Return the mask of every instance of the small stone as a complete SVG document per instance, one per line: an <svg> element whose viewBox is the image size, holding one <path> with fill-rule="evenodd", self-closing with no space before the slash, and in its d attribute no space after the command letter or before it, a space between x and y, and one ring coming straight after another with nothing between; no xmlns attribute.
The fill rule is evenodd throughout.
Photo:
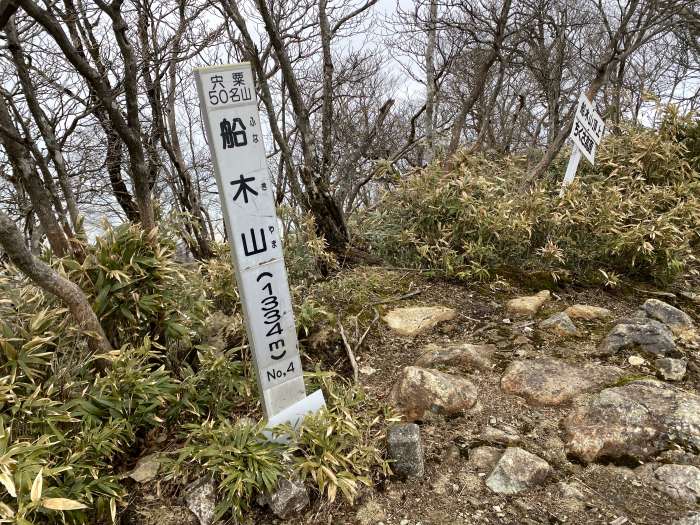
<svg viewBox="0 0 700 525"><path fill-rule="evenodd" d="M491 471L502 455L504 451L498 448L490 446L481 446L470 450L469 453L469 459L468 463L476 470L482 472Z"/></svg>
<svg viewBox="0 0 700 525"><path fill-rule="evenodd" d="M543 483L551 472L551 468L547 462L535 455L522 449L514 447L506 449L492 472L486 480L486 484L493 492L501 494L516 494Z"/></svg>
<svg viewBox="0 0 700 525"><path fill-rule="evenodd" d="M613 520L609 525L623 525L629 522L628 518L624 517L625 516L620 516Z"/></svg>
<svg viewBox="0 0 700 525"><path fill-rule="evenodd" d="M562 360L553 358L538 359L512 362L505 371L501 379L501 389L506 393L523 397L532 405L556 406L568 402L576 396L587 392L591 392L612 384L624 374L622 370L614 367L599 365L573 366Z"/></svg>
<svg viewBox="0 0 700 525"><path fill-rule="evenodd" d="M686 299L696 304L700 305L700 294L690 291L683 291L679 294Z"/></svg>
<svg viewBox="0 0 700 525"><path fill-rule="evenodd" d="M286 519L298 513L304 508L310 504L309 495L304 483L298 480L280 477L275 488L271 493L264 495L261 499L261 503L268 505L273 514L282 519Z"/></svg>
<svg viewBox="0 0 700 525"><path fill-rule="evenodd" d="M479 437L480 440L485 442L503 445L514 445L520 443L521 439L516 430L509 427L506 431L489 425L484 428Z"/></svg>
<svg viewBox="0 0 700 525"><path fill-rule="evenodd" d="M506 309L513 314L533 316L550 297L550 293L548 290L544 290L532 296L519 297L511 300L506 304Z"/></svg>
<svg viewBox="0 0 700 525"><path fill-rule="evenodd" d="M474 368L485 370L490 370L494 365L492 358L496 350L495 346L491 344L481 344L481 345L465 343L453 344L443 347L434 344L430 344L425 347L422 354L416 362L416 366L427 368L439 366L456 366L469 369Z"/></svg>
<svg viewBox="0 0 700 525"><path fill-rule="evenodd" d="M422 478L424 474L424 458L419 427L414 423L401 423L390 428L387 435L387 445L388 457L392 460L391 467L393 472L400 477L409 478Z"/></svg>
<svg viewBox="0 0 700 525"><path fill-rule="evenodd" d="M383 319L389 326L393 330L400 335L405 336L412 337L429 330L441 322L454 319L456 315L456 311L452 308L440 307L406 307L392 310L385 315Z"/></svg>
<svg viewBox="0 0 700 525"><path fill-rule="evenodd" d="M579 319L589 321L611 317L612 313L609 309L595 306L579 304L568 307L564 312L570 319Z"/></svg>
<svg viewBox="0 0 700 525"><path fill-rule="evenodd" d="M509 318L505 318L502 320L503 324L511 324L512 322Z"/></svg>
<svg viewBox="0 0 700 525"><path fill-rule="evenodd" d="M653 473L658 481L657 488L661 491L676 499L684 501L690 504L694 504L700 500L700 469L694 466L686 465L675 465L663 465L657 468Z"/></svg>
<svg viewBox="0 0 700 525"><path fill-rule="evenodd" d="M682 380L686 373L687 361L682 359L668 358L660 358L655 361L655 365L657 369L659 376L664 379L670 381L678 381Z"/></svg>
<svg viewBox="0 0 700 525"><path fill-rule="evenodd" d="M583 492L583 488L578 482L574 481L575 482L561 482L557 485L562 496L566 498L571 498L583 501L586 499L585 493Z"/></svg>
<svg viewBox="0 0 700 525"><path fill-rule="evenodd" d="M185 501L188 508L199 520L200 525L211 525L215 514L216 500L216 488L213 482L206 478L200 478L186 487L185 492Z"/></svg>
<svg viewBox="0 0 700 525"><path fill-rule="evenodd" d="M377 369L374 368L370 366L364 366L359 369L359 373L365 375L370 376L377 372Z"/></svg>
<svg viewBox="0 0 700 525"><path fill-rule="evenodd" d="M621 350L638 346L643 351L651 354L664 355L676 349L672 332L664 324L652 319L628 319L617 324L608 334L598 347L598 353L602 355L612 355Z"/></svg>
<svg viewBox="0 0 700 525"><path fill-rule="evenodd" d="M403 519L400 521L400 525L409 525L409 520L407 519Z"/></svg>
<svg viewBox="0 0 700 525"><path fill-rule="evenodd" d="M551 316L539 324L540 328L554 333L561 336L578 336L579 332L573 322L566 313L561 312Z"/></svg>
<svg viewBox="0 0 700 525"><path fill-rule="evenodd" d="M643 308L649 316L665 324L670 328L674 335L680 335L685 333L694 331L694 324L692 319L683 311L657 299L649 299L643 304Z"/></svg>
<svg viewBox="0 0 700 525"><path fill-rule="evenodd" d="M629 356L628 361L630 365L635 366L642 366L646 363L645 359L638 355L631 355L633 356Z"/></svg>
<svg viewBox="0 0 700 525"><path fill-rule="evenodd" d="M134 469L128 476L139 483L142 483L150 481L154 479L158 473L160 467L159 454L155 453L146 456L139 459Z"/></svg>
<svg viewBox="0 0 700 525"><path fill-rule="evenodd" d="M391 401L405 416L407 421L421 420L427 412L431 412L446 415L454 415L465 411L473 407L477 400L477 389L468 379L459 376L445 373L435 370L411 366L404 368L403 373L392 390L390 396Z"/></svg>

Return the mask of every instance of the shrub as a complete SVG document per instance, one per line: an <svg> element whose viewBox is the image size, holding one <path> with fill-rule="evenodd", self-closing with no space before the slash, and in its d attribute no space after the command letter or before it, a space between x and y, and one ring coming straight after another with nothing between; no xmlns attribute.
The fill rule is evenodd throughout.
<svg viewBox="0 0 700 525"><path fill-rule="evenodd" d="M65 377L65 367L61 366L56 343L66 337L66 327L59 320L66 317L63 309L41 309L34 314L22 313L3 323L0 339L0 396L2 407L0 414L0 482L6 489L0 500L1 518L26 525L33 523L82 523L112 520L115 515L117 500L125 494L114 468L135 443L138 436L163 424L167 406L174 403L178 384L159 362L163 359L147 342L138 347L127 346L109 355L113 365L103 374L91 379L88 366L78 366Z"/></svg>
<svg viewBox="0 0 700 525"><path fill-rule="evenodd" d="M88 295L106 333L113 345L118 346L127 342L137 343L147 336L157 343L165 345L168 340L189 340L195 333L209 308L195 273L175 263L173 259L174 241L158 235L157 229L146 235L138 225L124 224L115 228L107 225L104 234L96 239L94 244L87 247L85 259L81 262L66 258L58 262L69 275Z"/></svg>
<svg viewBox="0 0 700 525"><path fill-rule="evenodd" d="M292 444L294 467L301 479L311 479L321 495L326 496L329 501L334 501L338 492L350 503L354 502L360 485L371 486L374 474L388 475L391 471L382 449L376 446L384 441L386 422L399 420L393 413L385 414L369 404L361 387L351 385L331 374L315 374L322 384L328 406L316 414L307 416L297 431L286 430L293 435Z"/></svg>
<svg viewBox="0 0 700 525"><path fill-rule="evenodd" d="M693 249L700 233L700 176L686 160L687 148L670 132L628 128L621 135L607 137L600 149L595 169L584 168L563 199L558 196L560 180L541 182L524 194L519 189L527 168L520 158L489 160L481 156L462 156L455 170L447 172L433 166L420 171L401 182L395 190L385 195L379 208L362 223L363 235L373 248L396 264L424 267L444 275L467 279L487 280L502 274L546 272L555 280L564 278L583 283L613 282L621 277L666 283L696 262Z"/></svg>

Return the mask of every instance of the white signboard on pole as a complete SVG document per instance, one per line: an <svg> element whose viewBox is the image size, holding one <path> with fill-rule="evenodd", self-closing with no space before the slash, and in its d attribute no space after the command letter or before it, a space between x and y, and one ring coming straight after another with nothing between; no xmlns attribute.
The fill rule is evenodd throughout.
<svg viewBox="0 0 700 525"><path fill-rule="evenodd" d="M562 195L566 186L568 186L573 180L582 155L586 157L593 166L597 147L602 139L605 127L604 122L585 95L581 93L577 105L577 109L571 131L570 138L574 144L571 157L570 157L560 194Z"/></svg>
<svg viewBox="0 0 700 525"><path fill-rule="evenodd" d="M265 416L269 424L296 423L305 413L317 410L325 404L320 390L307 398L299 354L291 300L280 235L262 135L252 72L249 62L230 65L201 68L194 70L208 142L211 153L241 299L253 361Z"/></svg>
<svg viewBox="0 0 700 525"><path fill-rule="evenodd" d="M578 101L577 109L570 137L576 146L581 150L583 154L593 166L597 147L602 139L604 131L604 123L602 119L595 110L584 94L581 95Z"/></svg>

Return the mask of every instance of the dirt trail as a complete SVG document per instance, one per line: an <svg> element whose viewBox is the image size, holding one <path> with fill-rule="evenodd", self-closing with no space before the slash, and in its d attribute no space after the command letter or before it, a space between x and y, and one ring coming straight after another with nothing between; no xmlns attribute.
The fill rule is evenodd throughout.
<svg viewBox="0 0 700 525"><path fill-rule="evenodd" d="M391 480L364 494L354 508L344 504L317 507L289 523L368 524L402 525L477 524L551 524L555 523L594 524L669 524L698 507L671 498L659 491L645 478L638 462L585 466L566 457L560 422L571 410L571 402L555 407L532 407L521 397L504 394L499 385L504 369L514 360L556 357L575 365L596 363L616 366L623 370L623 380L655 375L653 365L631 366L628 360L635 350L623 351L609 357L592 356L594 349L618 319L632 316L644 301L653 296L634 291L631 295L597 290L557 291L533 319L512 317L504 308L507 299L532 292L511 288L504 292L428 280L416 283L423 291L415 296L386 306L447 306L457 310L457 317L415 338L399 337L382 322L371 332L357 357L361 369L374 371L371 375L361 374L361 380L374 400L387 402L392 387L403 368L414 364L427 343L445 346L451 343L490 343L496 346L495 367L488 371L473 370L465 373L479 389L479 400L476 407L465 414L454 417L433 416L419 422L426 459L426 477L419 481ZM515 431L520 438L519 446L546 459L555 471L545 484L521 494L508 496L492 493L483 482L488 473L469 460L471 450L486 443L479 436L486 426ZM539 321L574 304L586 304L608 308L613 312L609 319L588 322L576 320L581 337L562 337L538 328ZM697 393L700 380L697 349L679 347L690 364L685 379L675 385L682 389ZM700 457L678 452L657 458L659 462L682 461L700 466ZM698 307L680 298L676 304L698 321Z"/></svg>

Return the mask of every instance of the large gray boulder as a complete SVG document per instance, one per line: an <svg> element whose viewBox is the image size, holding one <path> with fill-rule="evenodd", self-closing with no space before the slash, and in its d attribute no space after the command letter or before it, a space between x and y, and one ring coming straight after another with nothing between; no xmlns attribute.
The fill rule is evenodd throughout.
<svg viewBox="0 0 700 525"><path fill-rule="evenodd" d="M688 393L663 382L654 380L639 380L619 387L609 388L579 401L574 409L563 421L564 439L568 453L586 463L602 460L631 458L645 460L675 445L688 449L700 449L700 396Z"/></svg>
<svg viewBox="0 0 700 525"><path fill-rule="evenodd" d="M656 320L635 318L622 321L612 329L598 347L597 352L602 355L612 355L623 349L639 347L643 352L659 355L665 355L675 350L676 346L673 339L673 334L667 326Z"/></svg>
<svg viewBox="0 0 700 525"><path fill-rule="evenodd" d="M407 421L421 420L426 414L431 412L446 415L452 415L461 413L473 407L477 400L477 388L466 378L430 369L411 366L404 368L401 376L393 388L390 397L392 402L404 415Z"/></svg>
<svg viewBox="0 0 700 525"><path fill-rule="evenodd" d="M424 474L424 457L420 435L420 428L414 423L404 423L395 425L388 430L387 437L387 450L389 459L392 461L391 466L392 470L397 476L405 478L422 478Z"/></svg>
<svg viewBox="0 0 700 525"><path fill-rule="evenodd" d="M597 365L575 366L562 360L553 358L540 359L512 362L505 371L501 379L501 389L506 393L523 397L532 405L556 406L567 402L577 395L598 390L611 385L625 373L616 367Z"/></svg>
<svg viewBox="0 0 700 525"><path fill-rule="evenodd" d="M552 470L548 463L539 457L520 448L512 447L505 451L491 473L486 480L487 487L497 494L517 494L543 483L550 474Z"/></svg>
<svg viewBox="0 0 700 525"><path fill-rule="evenodd" d="M675 335L680 335L694 331L694 324L692 318L683 311L657 299L647 299L642 307L648 316L661 322L668 326Z"/></svg>

